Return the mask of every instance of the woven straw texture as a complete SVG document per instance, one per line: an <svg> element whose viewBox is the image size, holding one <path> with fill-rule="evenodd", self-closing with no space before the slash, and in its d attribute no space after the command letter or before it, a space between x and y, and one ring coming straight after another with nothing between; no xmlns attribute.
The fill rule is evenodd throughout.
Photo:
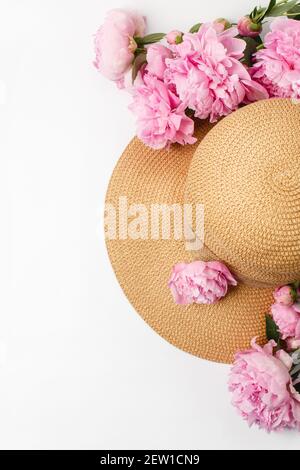
<svg viewBox="0 0 300 470"><path fill-rule="evenodd" d="M211 130L207 122L202 122L197 134L199 146L172 146L170 151L154 151L146 147L137 139L133 139L121 157L111 179L107 195L107 202L118 206L119 196L126 196L128 204L145 204L150 211L150 204L170 204L188 202L205 203L205 242L219 259L226 259L245 276L256 281L265 281L265 275L270 284L299 275L299 179L294 176L299 168L299 138L300 108L284 100L269 100L248 106L225 118ZM258 336L260 342L265 341L265 315L272 302L272 288L257 288L241 283L217 304L209 306L195 305L184 307L175 305L167 286L172 266L179 262L207 258L201 253L187 252L183 241L169 240L128 240L107 240L107 246L112 265L121 286L132 305L146 322L165 339L179 348L197 356L217 362L232 362L234 353L239 349L248 348L251 337Z"/></svg>
<svg viewBox="0 0 300 470"><path fill-rule="evenodd" d="M250 285L266 284L272 286L290 283L300 278L300 105L293 104L289 99L274 99L259 102L241 109L222 120L203 140L196 151L191 164L186 185L186 202L203 203L205 210L205 246L220 259L224 261L242 280Z"/></svg>

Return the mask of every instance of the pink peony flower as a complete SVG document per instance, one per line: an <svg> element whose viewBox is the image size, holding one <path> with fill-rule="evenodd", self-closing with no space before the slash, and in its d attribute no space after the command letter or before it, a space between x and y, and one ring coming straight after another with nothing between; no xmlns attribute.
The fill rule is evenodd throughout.
<svg viewBox="0 0 300 470"><path fill-rule="evenodd" d="M226 295L228 290L228 285L236 286L237 282L228 269L223 263L215 261L208 262L198 261L187 264L183 263L175 265L168 285L171 290L175 303L181 305L185 305L194 303L203 304L212 304L216 302Z"/></svg>
<svg viewBox="0 0 300 470"><path fill-rule="evenodd" d="M255 424L269 432L274 431L281 430L285 428L300 428L300 396L293 387L289 369L291 362L288 358L288 354L283 351L278 351L274 357L273 353L273 349L276 345L275 341L271 341L262 348L256 344L255 339L251 343L252 349L240 352L236 354L234 363L231 370L229 381L229 389L232 393L232 403L237 409L239 413L250 425Z"/></svg>
<svg viewBox="0 0 300 470"><path fill-rule="evenodd" d="M271 313L276 324L278 328L283 340L289 338L293 338L300 339L300 316L298 312L296 312L293 306L288 306L280 304L274 304L271 308Z"/></svg>
<svg viewBox="0 0 300 470"><path fill-rule="evenodd" d="M287 286L278 287L275 291L273 295L276 302L287 306L292 306L295 300L294 296L294 292L292 288L292 287L287 285Z"/></svg>
<svg viewBox="0 0 300 470"><path fill-rule="evenodd" d="M292 357L285 351L281 349L282 350L278 350L275 355L277 359L278 359L286 366L289 371L292 369L293 363Z"/></svg>
<svg viewBox="0 0 300 470"><path fill-rule="evenodd" d="M95 37L95 51L96 57L94 63L95 67L107 78L117 83L119 87L124 87L123 79L126 72L130 67L134 58L134 52L137 46L134 40L134 36L144 36L146 25L144 17L132 12L119 9L108 11L105 22L99 29Z"/></svg>
<svg viewBox="0 0 300 470"><path fill-rule="evenodd" d="M243 55L246 44L244 40L234 37L239 33L235 27L225 30L222 24L211 23L202 25L198 33L188 33L184 35L182 43L174 47L175 59L166 59L167 67L164 80L175 85L180 99L190 108L195 111L195 116L201 119L210 118L211 122L216 121L218 117L224 116L237 109L241 103L267 98L268 94L264 87L252 80L248 72L239 60Z"/></svg>
<svg viewBox="0 0 300 470"><path fill-rule="evenodd" d="M224 27L224 29L227 29L231 27L233 25L225 18L218 18L212 23L218 24L222 24Z"/></svg>
<svg viewBox="0 0 300 470"><path fill-rule="evenodd" d="M277 97L292 98L296 99L300 98L300 88L298 85L300 78L300 22L296 20L284 18L278 18L272 22L270 27L271 31L266 35L264 44L266 48L256 52L256 61L251 71L252 77L266 87L271 97Z"/></svg>
<svg viewBox="0 0 300 470"><path fill-rule="evenodd" d="M177 30L172 30L174 31L170 31L166 36L166 38L167 42L171 45L174 45L182 41L183 34L181 31Z"/></svg>
<svg viewBox="0 0 300 470"><path fill-rule="evenodd" d="M166 69L166 64L165 62L167 58L171 58L172 54L171 50L164 46L160 44L154 44L149 46L147 50L147 60L148 64L147 67L147 71L161 79L163 79L164 73Z"/></svg>
<svg viewBox="0 0 300 470"><path fill-rule="evenodd" d="M145 144L153 148L158 149L165 147L172 143L189 144L193 144L197 140L193 137L194 129L194 121L185 115L185 107L176 94L161 80L157 77L149 73L146 69L138 74L132 90L133 98L133 102L129 107L137 117L137 135Z"/></svg>
<svg viewBox="0 0 300 470"><path fill-rule="evenodd" d="M245 16L240 19L237 26L238 27L238 31L241 36L251 37L255 37L259 36L262 30L262 26L263 25L252 22L252 21L249 16Z"/></svg>

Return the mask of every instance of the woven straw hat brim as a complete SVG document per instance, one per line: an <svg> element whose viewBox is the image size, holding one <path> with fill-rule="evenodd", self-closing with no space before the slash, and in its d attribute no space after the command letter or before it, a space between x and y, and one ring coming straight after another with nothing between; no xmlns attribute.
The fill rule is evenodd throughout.
<svg viewBox="0 0 300 470"><path fill-rule="evenodd" d="M225 298L213 305L200 305L180 306L175 304L168 288L168 282L173 264L180 262L189 262L195 259L195 252L186 251L183 240L133 240L129 238L125 240L107 240L107 247L110 259L117 278L131 304L145 321L162 337L180 349L199 357L218 362L231 363L236 350L248 348L251 339L257 336L261 342L265 342L265 314L269 309L272 302L272 289L253 288L241 285L231 290ZM153 150L145 146L136 138L126 148L115 169L109 185L106 202L118 207L119 196L126 196L128 204L143 204L150 209L150 204L165 204L184 203L185 185L190 162L199 143L212 126L203 121L196 132L198 142L192 146L173 145L170 150Z"/></svg>

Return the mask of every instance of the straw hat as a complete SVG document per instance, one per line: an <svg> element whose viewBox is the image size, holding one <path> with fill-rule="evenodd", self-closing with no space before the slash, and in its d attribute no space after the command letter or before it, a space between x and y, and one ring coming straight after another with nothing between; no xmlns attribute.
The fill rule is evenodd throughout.
<svg viewBox="0 0 300 470"><path fill-rule="evenodd" d="M150 211L152 204L203 204L205 221L204 246L200 251L188 251L183 240L143 239L107 239L107 247L111 262L119 282L130 302L145 321L160 335L174 345L197 356L219 362L231 362L235 351L248 347L252 337L257 336L262 343L265 339L265 316L272 303L272 293L275 286L300 279L300 107L286 99L270 99L249 105L231 114L214 126L202 121L196 132L198 141L194 146L173 146L168 150L153 150L146 147L136 138L128 145L115 168L107 193L107 202L118 208L120 196L126 196L128 204L143 204ZM168 288L168 282L173 264L181 262L189 262L196 259L223 261L239 281L238 286L230 290L227 296L216 304L181 306L175 304Z"/></svg>

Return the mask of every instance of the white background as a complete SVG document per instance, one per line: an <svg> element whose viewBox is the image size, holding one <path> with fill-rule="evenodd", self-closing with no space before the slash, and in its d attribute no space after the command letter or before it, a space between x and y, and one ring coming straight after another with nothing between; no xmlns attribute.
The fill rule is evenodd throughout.
<svg viewBox="0 0 300 470"><path fill-rule="evenodd" d="M235 19L255 6L255 0L174 1L148 0L122 1L90 0L0 0L0 125L1 261L0 360L0 448L5 449L64 449L137 449L253 449L300 448L299 434L295 433L269 435L256 429L249 429L231 406L227 386L228 367L200 360L176 349L157 336L140 318L129 304L118 285L108 259L102 237L102 207L109 178L120 154L134 133L134 121L127 108L128 98L93 69L93 34L104 19L105 11L113 7L134 7L147 16L150 32L166 31L176 28L184 30L197 22L223 16Z"/></svg>

